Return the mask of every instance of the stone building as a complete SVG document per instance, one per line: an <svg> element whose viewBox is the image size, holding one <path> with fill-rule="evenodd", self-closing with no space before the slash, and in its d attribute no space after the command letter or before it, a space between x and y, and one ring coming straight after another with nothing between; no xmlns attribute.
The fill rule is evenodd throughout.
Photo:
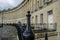
<svg viewBox="0 0 60 40"><path fill-rule="evenodd" d="M25 0L20 4L22 5L19 5L16 7L12 9L0 11L0 23L2 23L2 17L3 19L3 23L18 23L20 20L22 23L26 23L26 15L27 11L30 11L31 13L31 24L41 24L39 23L45 24L43 23L47 24L48 29L52 30L53 29L55 28L57 30L53 32L48 32L48 39L51 40L60 40L60 28L59 30L60 26L60 13L59 15L60 11L60 7L59 3L60 5L60 0ZM44 40L44 36L45 32L43 33L44 32L40 32L35 34L36 36L36 40ZM38 27L39 26L34 26L35 31L36 30L39 29L40 31L40 26ZM49 24L53 24L56 23L57 24L56 28L54 25L53 27L48 25ZM44 29L44 26L43 27ZM38 31L37 30L37 32L38 32Z"/></svg>

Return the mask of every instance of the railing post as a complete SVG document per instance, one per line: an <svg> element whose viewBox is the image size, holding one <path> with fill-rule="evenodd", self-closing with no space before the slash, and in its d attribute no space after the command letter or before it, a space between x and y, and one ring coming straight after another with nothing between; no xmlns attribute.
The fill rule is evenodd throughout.
<svg viewBox="0 0 60 40"><path fill-rule="evenodd" d="M42 29L43 32L45 32L45 40L48 40L48 37L47 28Z"/></svg>
<svg viewBox="0 0 60 40"><path fill-rule="evenodd" d="M31 29L30 18L31 14L30 16L30 11L28 11L26 16L27 18L27 25L25 31L23 32L23 36L24 40L34 40L34 35Z"/></svg>
<svg viewBox="0 0 60 40"><path fill-rule="evenodd" d="M48 40L48 35L46 31L45 34L45 40Z"/></svg>

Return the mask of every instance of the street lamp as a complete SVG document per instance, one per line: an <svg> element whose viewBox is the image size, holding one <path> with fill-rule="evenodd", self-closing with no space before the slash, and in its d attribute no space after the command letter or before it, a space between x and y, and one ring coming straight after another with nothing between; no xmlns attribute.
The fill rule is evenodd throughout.
<svg viewBox="0 0 60 40"><path fill-rule="evenodd" d="M1 23L0 25L0 29L2 27ZM0 11L1 15L2 13L2 11Z"/></svg>
<svg viewBox="0 0 60 40"><path fill-rule="evenodd" d="M2 12L2 28L3 26L3 22L4 18L5 8Z"/></svg>
<svg viewBox="0 0 60 40"><path fill-rule="evenodd" d="M3 17L4 10L2 11L0 11L1 15L1 22L2 24L0 24L1 26L0 27L3 27Z"/></svg>
<svg viewBox="0 0 60 40"><path fill-rule="evenodd" d="M3 26L3 12L5 11L2 11L2 28Z"/></svg>

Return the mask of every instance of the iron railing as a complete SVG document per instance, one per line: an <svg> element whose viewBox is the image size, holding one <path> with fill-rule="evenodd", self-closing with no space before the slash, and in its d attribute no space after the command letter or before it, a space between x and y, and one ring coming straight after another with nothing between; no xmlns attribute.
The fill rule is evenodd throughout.
<svg viewBox="0 0 60 40"><path fill-rule="evenodd" d="M49 31L56 31L57 29L57 23L40 23L36 24L31 24L31 28L34 30L42 30L47 29ZM4 25L10 25L14 26L18 24L19 23L15 24L17 23L10 24L12 23L7 24L9 23L5 24L3 24ZM0 23L0 27L3 25L1 24ZM26 28L26 24L24 24L25 26ZM22 26L24 25L22 24L21 24Z"/></svg>
<svg viewBox="0 0 60 40"><path fill-rule="evenodd" d="M43 30L47 29L47 31L56 31L57 27L56 29L57 25L57 23L41 23L39 24L31 24L31 26L33 29L34 30Z"/></svg>

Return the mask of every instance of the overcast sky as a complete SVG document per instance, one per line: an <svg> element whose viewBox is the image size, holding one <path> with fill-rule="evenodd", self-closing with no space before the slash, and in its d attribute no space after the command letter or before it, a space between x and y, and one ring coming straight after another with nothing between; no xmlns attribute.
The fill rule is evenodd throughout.
<svg viewBox="0 0 60 40"><path fill-rule="evenodd" d="M0 0L0 10L11 8L15 7L16 6L22 2L24 0Z"/></svg>

